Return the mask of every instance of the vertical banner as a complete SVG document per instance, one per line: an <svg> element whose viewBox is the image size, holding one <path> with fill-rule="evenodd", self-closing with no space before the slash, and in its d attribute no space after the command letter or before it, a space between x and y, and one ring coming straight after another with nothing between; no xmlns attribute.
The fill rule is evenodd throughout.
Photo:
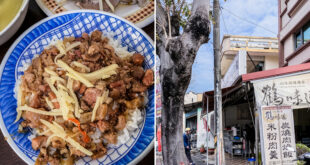
<svg viewBox="0 0 310 165"><path fill-rule="evenodd" d="M296 160L296 151L295 136L294 127L293 112L291 106L263 106L261 109L261 115L260 115L262 123L262 131L261 131L263 139L262 140L263 143L264 161L266 165L295 165L298 163L292 160Z"/></svg>
<svg viewBox="0 0 310 165"><path fill-rule="evenodd" d="M155 99L156 97L156 115L155 113L156 118L160 118L161 116L161 111L162 107L161 100L161 87L159 74L160 66L159 62L159 58L160 57L156 56L156 69L155 67L156 74L155 81L156 91L155 95L156 95Z"/></svg>

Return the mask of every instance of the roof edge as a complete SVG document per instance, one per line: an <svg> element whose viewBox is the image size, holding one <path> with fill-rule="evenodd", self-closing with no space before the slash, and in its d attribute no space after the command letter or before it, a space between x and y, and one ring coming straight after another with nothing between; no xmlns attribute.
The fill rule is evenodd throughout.
<svg viewBox="0 0 310 165"><path fill-rule="evenodd" d="M307 70L310 70L310 63L304 63L306 64L301 64L284 67L275 69L268 70L257 72L247 74L243 74L242 77L242 82L246 82L254 80L262 79L267 78L278 76L288 74L299 72Z"/></svg>

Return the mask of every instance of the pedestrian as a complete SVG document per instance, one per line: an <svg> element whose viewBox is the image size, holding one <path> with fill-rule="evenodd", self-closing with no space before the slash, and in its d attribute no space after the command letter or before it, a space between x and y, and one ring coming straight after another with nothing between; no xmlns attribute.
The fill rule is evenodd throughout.
<svg viewBox="0 0 310 165"><path fill-rule="evenodd" d="M190 128L186 128L185 133L183 135L183 139L184 143L185 153L189 162L190 162L190 165L193 165L194 164L192 160L190 150L191 150L190 137L190 130L191 130Z"/></svg>
<svg viewBox="0 0 310 165"><path fill-rule="evenodd" d="M255 138L255 130L253 125L252 124L250 125L246 125L246 131L247 139L249 146L250 152L250 156L251 158L254 154Z"/></svg>

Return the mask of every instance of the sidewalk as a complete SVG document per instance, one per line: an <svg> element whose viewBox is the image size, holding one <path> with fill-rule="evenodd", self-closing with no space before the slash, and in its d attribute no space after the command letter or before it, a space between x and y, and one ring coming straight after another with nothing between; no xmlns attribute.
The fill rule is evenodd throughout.
<svg viewBox="0 0 310 165"><path fill-rule="evenodd" d="M191 154L192 156L192 158L195 164L198 165L206 165L206 155L207 157L206 153L202 154L200 154L198 150L196 151L197 150L192 150ZM162 160L162 156L161 152L156 152L156 165L163 165ZM211 165L210 162L208 163Z"/></svg>
<svg viewBox="0 0 310 165"><path fill-rule="evenodd" d="M235 156L233 157L226 153L225 154L225 160L227 165L246 165L247 163L247 159L243 157L239 156ZM195 164L198 165L206 165L207 161L206 163L207 154L205 153L201 154L196 148L196 150L192 150L192 158ZM215 165L215 155L209 155L208 159L209 157L208 165Z"/></svg>
<svg viewBox="0 0 310 165"><path fill-rule="evenodd" d="M225 153L225 156L226 164L237 165L246 165L247 163L247 158L245 158L241 156L233 156L235 157L230 156L230 154Z"/></svg>
<svg viewBox="0 0 310 165"><path fill-rule="evenodd" d="M192 160L194 161L195 165L206 165L207 161L206 162L207 154L205 153L201 154L198 149L193 149L191 152ZM210 163L212 162L210 161L209 160L209 165L211 165ZM209 157L210 159L210 156Z"/></svg>
<svg viewBox="0 0 310 165"><path fill-rule="evenodd" d="M239 156L235 156L233 157L226 153L225 152L225 156L226 164L229 165L246 165L247 163L247 159L243 157ZM207 155L206 153L201 154L197 149L193 149L191 152L192 160L194 161L195 165L206 165L206 161ZM163 165L162 161L162 157L161 153L157 152L156 153L156 165ZM215 165L215 155L209 155L209 158L208 165Z"/></svg>

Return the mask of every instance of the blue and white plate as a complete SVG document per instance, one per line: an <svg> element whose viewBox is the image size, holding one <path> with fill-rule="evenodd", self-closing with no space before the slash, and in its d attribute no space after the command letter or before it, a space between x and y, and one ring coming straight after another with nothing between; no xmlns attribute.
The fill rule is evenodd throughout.
<svg viewBox="0 0 310 165"><path fill-rule="evenodd" d="M107 34L111 35L115 39L120 40L123 46L128 46L128 50L138 52L145 56L144 68L154 68L154 51L153 42L143 31L136 27L131 23L119 17L112 14L90 10L77 11L67 12L44 19L34 25L22 34L13 44L6 54L1 64L0 71L0 127L5 138L16 153L28 164L34 164L39 151L34 151L31 146L31 141L27 138L32 133L18 133L18 126L21 121L14 123L17 113L16 114L17 101L14 96L14 90L15 84L23 73L23 67L30 63L35 54L40 54L47 45L51 42L53 38L63 39L65 37L71 36L80 37L83 32L89 33L97 29ZM144 113L144 120L140 126L131 136L130 140L121 145L109 147L107 155L97 160L92 160L87 157L81 159L75 164L135 164L141 160L153 147L154 135L154 86L148 90L148 97L149 101Z"/></svg>

